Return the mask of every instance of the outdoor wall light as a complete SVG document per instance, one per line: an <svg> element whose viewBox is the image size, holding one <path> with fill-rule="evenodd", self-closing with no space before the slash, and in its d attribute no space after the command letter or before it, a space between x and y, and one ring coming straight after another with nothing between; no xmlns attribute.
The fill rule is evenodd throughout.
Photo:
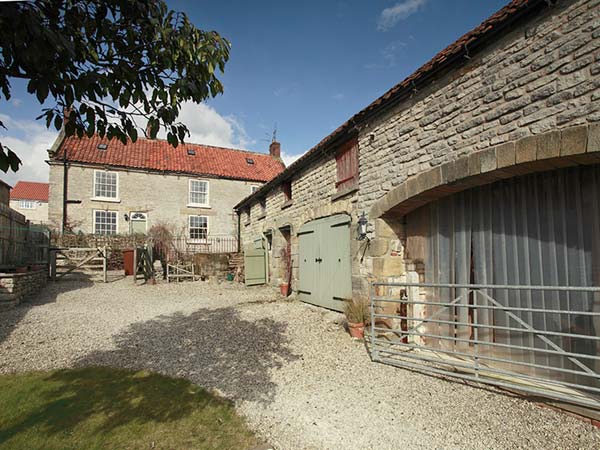
<svg viewBox="0 0 600 450"><path fill-rule="evenodd" d="M357 239L360 241L365 240L367 237L368 220L365 212L363 211L361 215L358 220L357 231Z"/></svg>
<svg viewBox="0 0 600 450"><path fill-rule="evenodd" d="M124 219L125 221L129 221L129 217L127 213L124 214Z"/></svg>

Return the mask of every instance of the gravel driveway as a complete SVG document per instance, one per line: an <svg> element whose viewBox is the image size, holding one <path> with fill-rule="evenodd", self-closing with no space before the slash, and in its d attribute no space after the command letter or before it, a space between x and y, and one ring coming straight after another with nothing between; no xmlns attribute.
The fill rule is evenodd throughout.
<svg viewBox="0 0 600 450"><path fill-rule="evenodd" d="M370 362L363 344L352 340L333 320L337 315L299 303L281 301L273 289L265 288L247 288L231 284L214 285L201 282L150 286L133 286L129 279L106 284L66 281L51 285L38 299L18 308L0 312L0 373L96 364L150 369L166 374L185 377L232 399L254 429L278 449L340 449L355 448L390 449L415 449L600 448L600 430L578 419L515 397Z"/></svg>

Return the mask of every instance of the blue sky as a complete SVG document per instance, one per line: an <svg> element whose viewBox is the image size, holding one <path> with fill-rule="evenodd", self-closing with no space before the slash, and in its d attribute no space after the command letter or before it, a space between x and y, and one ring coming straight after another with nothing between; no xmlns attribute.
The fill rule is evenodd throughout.
<svg viewBox="0 0 600 450"><path fill-rule="evenodd" d="M185 11L199 28L217 30L232 42L231 58L222 77L226 93L201 105L186 104L180 117L192 132L191 142L239 147L257 151L266 151L273 128L277 123L277 135L288 163L309 149L351 116L410 74L439 51L502 7L507 0L372 0L344 0L291 2L281 1L203 1L167 0L172 9ZM10 130L1 132L2 142L18 152L26 166L16 175L0 175L6 181L13 183L19 179L46 181L45 149L51 145L56 133L34 120L42 107L26 93L23 83L13 82L13 101L0 103L0 117Z"/></svg>

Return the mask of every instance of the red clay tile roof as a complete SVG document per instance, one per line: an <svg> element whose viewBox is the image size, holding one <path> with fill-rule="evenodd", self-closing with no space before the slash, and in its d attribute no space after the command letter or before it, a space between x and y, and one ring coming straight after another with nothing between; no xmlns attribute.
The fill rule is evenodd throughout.
<svg viewBox="0 0 600 450"><path fill-rule="evenodd" d="M52 161L62 161L64 149L67 148L67 157L69 161L99 165L167 172L187 173L210 176L263 182L267 182L283 171L285 167L282 162L266 154L249 152L240 150L195 144L184 144L174 148L164 140L139 139L134 143L123 144L115 139L109 140L95 136L91 138L80 138L74 137L66 138L60 146L56 154L51 157ZM99 144L107 144L106 150L97 149ZM193 149L196 155L188 155L188 149ZM248 163L248 159L252 160L253 164Z"/></svg>
<svg viewBox="0 0 600 450"><path fill-rule="evenodd" d="M279 175L264 185L252 195L247 197L235 206L236 210L242 208L254 199L259 198L275 186L309 163L324 151L347 140L347 135L356 131L358 125L363 123L372 115L377 114L395 102L411 95L413 91L427 83L429 77L437 72L460 65L486 45L488 41L499 35L514 22L522 18L531 17L548 7L546 0L513 0L473 29L445 48L409 76L389 90L366 107L354 115L289 166Z"/></svg>
<svg viewBox="0 0 600 450"><path fill-rule="evenodd" d="M10 193L10 199L31 200L35 200L44 202L48 202L49 190L49 184L45 183L22 181L18 181Z"/></svg>

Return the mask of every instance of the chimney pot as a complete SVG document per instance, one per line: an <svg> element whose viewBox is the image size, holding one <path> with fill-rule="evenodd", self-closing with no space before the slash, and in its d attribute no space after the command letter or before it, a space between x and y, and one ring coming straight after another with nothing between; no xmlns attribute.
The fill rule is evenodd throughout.
<svg viewBox="0 0 600 450"><path fill-rule="evenodd" d="M269 152L271 157L279 159L281 158L281 145L280 143L276 141L272 141L269 147Z"/></svg>

